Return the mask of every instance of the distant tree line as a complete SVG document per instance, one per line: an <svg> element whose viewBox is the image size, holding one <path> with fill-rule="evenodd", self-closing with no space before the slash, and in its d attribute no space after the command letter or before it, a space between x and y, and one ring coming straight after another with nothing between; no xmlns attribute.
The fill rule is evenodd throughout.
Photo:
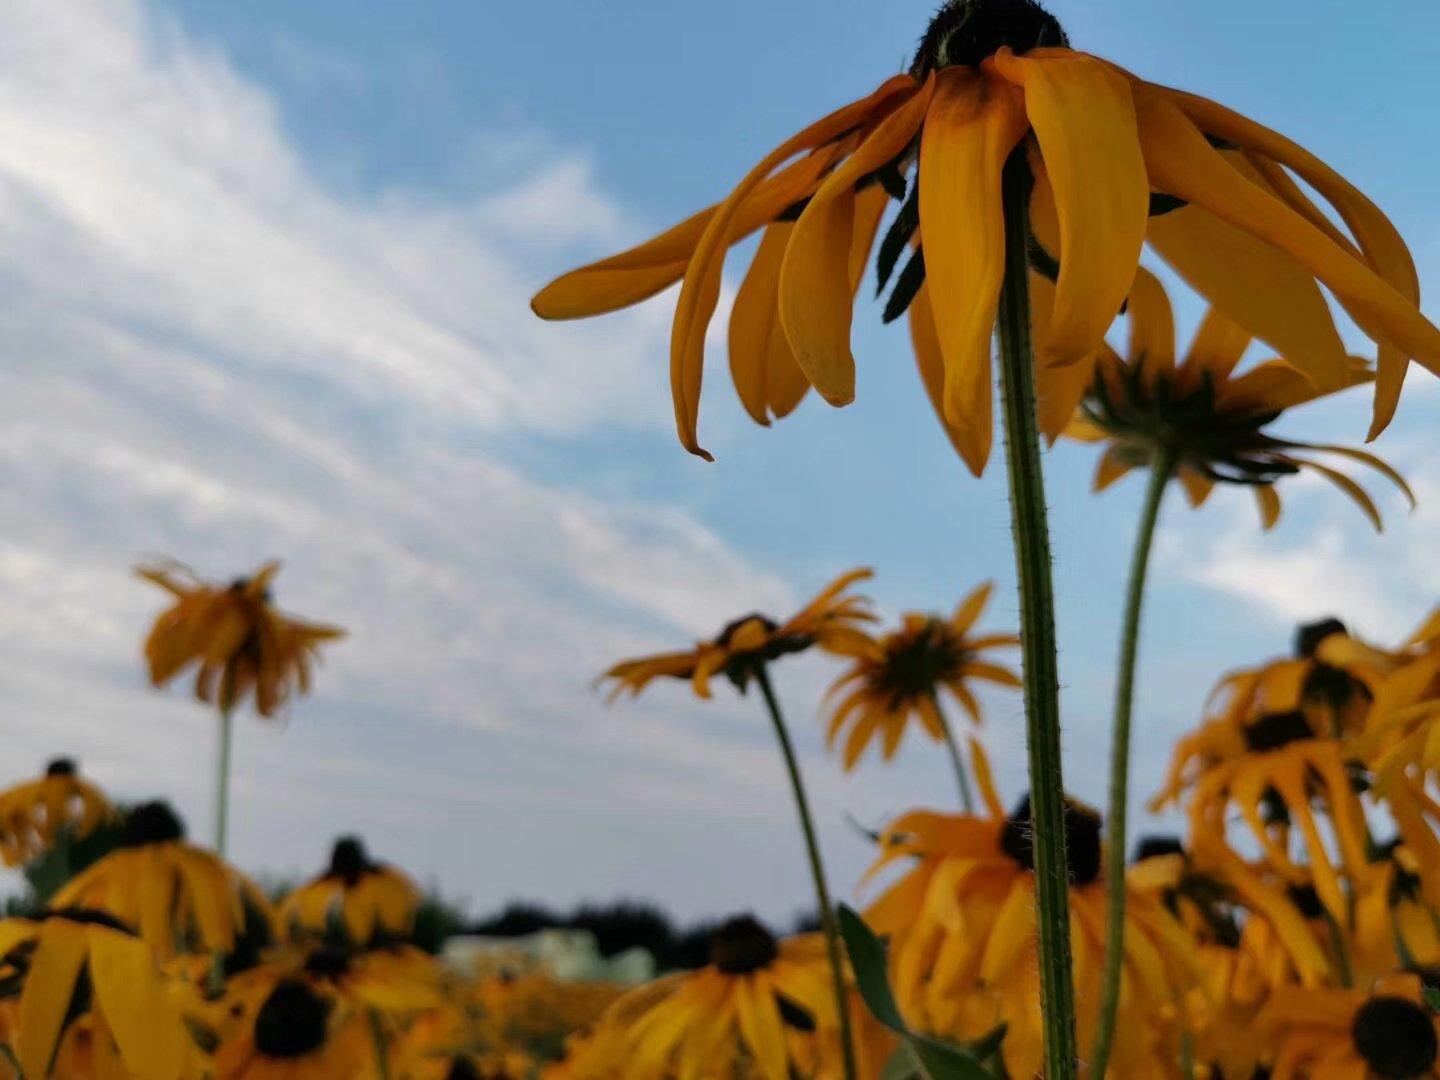
<svg viewBox="0 0 1440 1080"><path fill-rule="evenodd" d="M718 924L710 920L679 926L657 906L646 902L624 900L606 904L584 903L565 914L538 902L512 901L495 914L469 924L466 933L496 937L523 937L547 929L584 930L593 935L600 955L609 958L636 947L649 951L660 969L697 968L709 963L710 937ZM789 932L811 932L819 928L818 918L811 912L793 919Z"/></svg>

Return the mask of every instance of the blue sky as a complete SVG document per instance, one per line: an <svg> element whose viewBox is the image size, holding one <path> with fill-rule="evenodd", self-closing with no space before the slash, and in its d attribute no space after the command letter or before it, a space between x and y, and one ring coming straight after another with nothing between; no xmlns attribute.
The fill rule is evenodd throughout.
<svg viewBox="0 0 1440 1080"><path fill-rule="evenodd" d="M865 309L857 319L858 403L838 412L814 400L768 432L743 418L714 348L701 423L716 465L689 458L674 441L665 371L669 300L590 323L547 327L528 314L527 296L556 272L638 240L717 197L777 140L900 67L928 18L928 4L568 2L533 5L0 0L0 287L11 302L0 311L0 585L0 672L14 745L0 772L12 778L67 750L122 797L171 793L206 836L213 721L189 701L144 687L137 642L160 598L126 575L136 558L168 554L218 577L282 556L281 604L352 628L308 699L281 725L242 724L236 758L235 857L256 873L304 873L345 830L479 909L519 895L561 902L643 894L693 916L749 907L780 917L804 903L805 883L779 764L754 700L693 704L679 686L607 710L589 681L611 658L686 642L755 607L782 613L844 568L868 563L881 609L947 608L982 579L1001 582L989 625L1015 625L1007 512L999 469L974 482L947 449L920 391L903 331ZM1286 521L1262 537L1247 496L1223 491L1199 514L1172 500L1163 514L1140 686L1135 785L1146 792L1220 671L1284 650L1295 620L1337 612L1384 641L1408 632L1440 593L1431 551L1440 508L1427 437L1437 394L1420 373L1381 452L1408 471L1424 501L1414 516L1381 491L1391 531L1377 539L1347 503L1303 480L1289 486ZM1148 76L1216 97L1292 135L1343 171L1387 209L1409 239L1427 284L1440 276L1440 213L1432 206L1440 77L1427 54L1440 14L1421 0L1395 0L1357 19L1348 2L1071 3L1053 5L1075 42ZM1139 482L1090 496L1093 451L1063 444L1047 461L1057 550L1069 778L1080 795L1101 800L1116 625ZM834 667L805 659L780 672L842 892L868 857L845 823L951 797L942 753L924 744L844 779L822 753L814 703ZM1024 786L1019 702L992 697L986 734L1008 799ZM1354 442L1365 433L1364 394L1307 409L1286 421L1291 435ZM1199 312L1179 301L1186 333Z"/></svg>

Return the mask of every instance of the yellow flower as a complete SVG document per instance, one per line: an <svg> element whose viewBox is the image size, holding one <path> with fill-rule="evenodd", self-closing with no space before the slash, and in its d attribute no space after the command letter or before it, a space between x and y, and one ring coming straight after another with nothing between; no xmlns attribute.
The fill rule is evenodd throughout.
<svg viewBox="0 0 1440 1080"><path fill-rule="evenodd" d="M1001 808L987 769L977 764L976 775L988 810L985 816L914 811L892 822L882 842L886 849L869 873L877 873L902 856L916 861L866 912L866 921L877 933L890 937L891 974L896 996L909 1022L921 1030L961 1042L974 1042L1003 1023L1008 1027L1001 1048L1008 1076L1037 1076L1044 1057L1039 997L1033 854L1028 796L1010 816ZM1153 889L1129 887L1127 897L1126 953L1114 1062L1118 1075L1159 1076L1173 1055L1176 1012L1202 976L1191 939ZM1080 1045L1094 1040L1105 940L1105 908L1099 816L1087 808L1067 802L1067 849L1072 885L1069 895Z"/></svg>
<svg viewBox="0 0 1440 1080"><path fill-rule="evenodd" d="M144 647L153 685L163 686L193 664L197 669L195 692L199 700L228 712L252 694L259 715L271 717L297 692L308 693L312 666L322 643L344 637L343 629L300 621L280 614L270 602L270 585L281 564L271 561L249 578L239 578L228 586L198 581L183 567L141 567L136 573L172 593L176 602L158 617Z"/></svg>
<svg viewBox="0 0 1440 1080"><path fill-rule="evenodd" d="M336 918L353 946L363 949L377 940L403 940L411 934L421 897L419 890L408 877L390 865L371 861L360 838L346 836L335 842L328 871L289 894L280 906L278 916L282 927L291 937L325 935Z"/></svg>
<svg viewBox="0 0 1440 1080"><path fill-rule="evenodd" d="M230 953L250 920L261 920L267 932L274 919L270 903L253 883L212 853L183 841L183 826L167 804L156 802L139 805L127 815L121 848L104 857L70 880L54 897L56 906L102 910L135 929L163 960L185 952Z"/></svg>
<svg viewBox="0 0 1440 1080"><path fill-rule="evenodd" d="M1314 453L1339 455L1371 467L1396 484L1414 506L1414 496L1402 477L1379 458L1351 447L1290 441L1267 433L1266 429L1287 410L1349 386L1374 380L1366 361L1356 358L1344 381L1320 387L1293 363L1283 359L1268 360L1237 375L1235 370L1252 338L1216 307L1209 310L1185 359L1177 364L1173 313L1161 283L1144 268L1138 269L1128 303L1129 343L1125 360L1102 343L1092 386L1081 415L1066 428L1066 435L1083 441L1107 443L1095 476L1095 490L1103 490L1134 468L1148 467L1161 452L1174 454L1178 476L1192 506L1202 506L1218 481L1249 486L1256 496L1264 529L1272 528L1282 513L1276 481L1306 469L1329 481L1357 503L1379 531L1383 524L1373 500L1351 477L1313 458Z"/></svg>
<svg viewBox="0 0 1440 1080"><path fill-rule="evenodd" d="M12 1048L25 1077L46 1078L61 1052L89 1064L106 1066L96 1076L131 1075L156 1080L177 1080L194 1075L195 1048L148 945L106 913L76 908L53 908L34 919L7 919L0 923L0 980L22 982ZM82 1031L67 1026L83 1018Z"/></svg>
<svg viewBox="0 0 1440 1080"><path fill-rule="evenodd" d="M75 838L86 837L103 821L112 816L113 810L99 789L78 775L75 763L66 757L51 761L43 776L0 792L0 857L8 867L24 865L48 850L65 829Z"/></svg>
<svg viewBox="0 0 1440 1080"><path fill-rule="evenodd" d="M1281 1033L1281 1046L1271 1077L1275 1080L1389 1080L1393 1078L1432 1078L1440 1075L1436 1068L1440 1034L1434 1014L1423 1002L1419 977L1395 976L1381 981L1372 991L1331 989L1278 989L1267 1011Z"/></svg>
<svg viewBox="0 0 1440 1080"><path fill-rule="evenodd" d="M884 759L891 760L912 717L936 742L946 739L947 724L940 707L941 690L954 696L977 725L981 722L980 708L969 686L972 679L1018 689L1021 679L1010 669L981 656L988 649L1020 644L1014 634L969 635L994 589L988 582L965 599L949 619L916 613L905 614L900 627L882 636L831 686L830 696L841 696L828 726L827 741L831 748L849 723L842 761L847 772L853 768L873 740L882 736Z"/></svg>
<svg viewBox="0 0 1440 1080"><path fill-rule="evenodd" d="M691 650L628 660L615 665L602 678L616 681L611 700L625 690L636 696L655 678L668 677L690 680L695 693L702 698L711 698L710 678L722 673L743 691L759 665L767 664L780 656L816 647L839 655L862 656L870 647L870 640L858 627L874 618L866 598L844 594L850 585L873 575L869 569L855 569L835 580L797 614L781 625L757 613L733 621L712 641L700 642Z"/></svg>
<svg viewBox="0 0 1440 1080"><path fill-rule="evenodd" d="M1400 769L1415 769L1424 774L1440 770L1440 726L1434 722L1440 718L1440 608L1437 608L1403 646L1389 672L1374 688L1374 700L1362 732L1352 741L1351 750L1366 761L1382 778Z"/></svg>
<svg viewBox="0 0 1440 1080"><path fill-rule="evenodd" d="M712 941L711 964L699 970L667 976L620 999L603 1017L596 1037L581 1075L660 1079L674 1075L705 1078L722 1076L731 1061L751 1059L761 1080L788 1080L803 1043L834 1037L838 1025L823 941L816 934L778 941L754 919L749 916L730 919L717 930Z"/></svg>
<svg viewBox="0 0 1440 1080"><path fill-rule="evenodd" d="M334 1009L334 1002L300 979L284 979L276 982L259 1002L253 1014L246 1017L241 1031L218 1048L214 1062L216 1080L329 1080L334 1077L359 1077L372 1061L375 1053L371 1033L365 1020L353 1014Z"/></svg>
<svg viewBox="0 0 1440 1080"><path fill-rule="evenodd" d="M857 265L864 265L888 193L904 203L880 247L881 287L908 245L915 247L887 314L911 307L920 362L951 436L972 471L984 468L992 437L990 347L1004 264L1001 172L1016 149L1025 151L1035 183L1032 210L1037 265L1056 278L1053 300L1038 297L1040 382L1093 354L1126 298L1146 239L1189 283L1326 388L1345 383L1351 367L1318 284L1324 285L1380 348L1375 432L1389 422L1409 358L1440 368L1440 333L1420 314L1414 261L1396 230L1372 203L1331 169L1286 138L1210 101L1141 80L1105 60L1073 50L1057 21L1031 0L950 0L932 21L909 72L813 123L768 153L721 202L632 250L566 274L541 291L531 306L545 319L584 317L628 306L682 280L671 341L671 381L679 438L687 449L708 458L696 435L707 328L719 300L726 249L763 226L767 230L731 317L731 365L742 400L756 419L788 411L809 382L835 406L855 396L850 334ZM1291 171L1336 208L1349 236L1305 195Z"/></svg>

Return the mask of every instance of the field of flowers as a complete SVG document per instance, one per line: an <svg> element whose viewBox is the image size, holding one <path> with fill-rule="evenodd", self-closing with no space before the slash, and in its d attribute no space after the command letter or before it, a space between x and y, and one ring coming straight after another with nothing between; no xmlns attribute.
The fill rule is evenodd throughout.
<svg viewBox="0 0 1440 1080"><path fill-rule="evenodd" d="M159 602L152 626L134 628L151 684L184 691L216 718L215 834L201 843L164 799L120 806L66 756L0 796L0 857L29 883L0 922L0 1080L310 1080L958 1080L1031 1077L1393 1080L1440 1076L1440 617L1417 600L1411 636L1365 641L1338 615L1296 628L1287 651L1216 676L1163 776L1131 776L1129 749L1149 560L1160 506L1172 488L1198 508L1219 484L1249 489L1263 530L1280 520L1283 489L1301 474L1332 487L1380 530L1377 485L1415 500L1405 477L1356 442L1377 437L1393 417L1411 361L1440 372L1440 332L1420 313L1418 276L1405 241L1365 194L1286 137L1205 98L1147 82L1072 45L1058 21L1032 0L949 0L932 20L908 69L782 142L717 203L640 246L561 276L533 298L538 317L575 320L631 306L679 284L669 367L679 443L707 460L697 432L706 346L729 247L760 234L728 319L729 373L747 413L762 426L785 418L811 389L837 407L856 395L850 333L857 293L874 268L886 321L907 317L918 374L958 456L978 476L992 458L996 375L1015 543L1020 625L995 625L990 582L883 626L868 597L872 571L849 569L795 613L746 613L670 653L620 660L599 678L618 708L657 681L679 680L701 700L738 693L775 736L813 889L816 929L787 934L737 911L683 957L641 981L548 960L516 943L444 941L403 861L381 861L339 823L330 863L297 887L268 891L227 859L232 739L242 716L277 717L312 690L325 652L344 647L345 629L287 614L276 601L278 561L225 581L203 581L177 562L138 567ZM1042 444L1064 438L1098 447L1097 493L1134 471L1145 477L1119 645L1107 806L1084 806L1065 789ZM858 883L828 875L790 724L819 712L837 770L879 767L909 740L931 744L952 766L957 810L916 807L873 831L873 866ZM979 685L1024 703L1030 788L999 791L987 753ZM1323 443L1293 442L1273 430L1289 411L1336 393L1373 395L1373 426ZM775 671L812 651L836 664L822 701L783 701ZM1137 830L1131 788L1186 823L1177 836ZM1183 287L1207 305L1194 340L1177 342L1171 294ZM1147 252L1175 273L1172 286L1138 263ZM1336 307L1368 345L1356 356Z"/></svg>

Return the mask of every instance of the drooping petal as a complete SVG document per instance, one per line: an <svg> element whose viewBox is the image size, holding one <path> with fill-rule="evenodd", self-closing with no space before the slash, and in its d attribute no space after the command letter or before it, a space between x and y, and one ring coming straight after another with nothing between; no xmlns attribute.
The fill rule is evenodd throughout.
<svg viewBox="0 0 1440 1080"><path fill-rule="evenodd" d="M1168 297L1158 278L1141 266L1134 271L1134 281L1128 298L1127 317L1129 324L1128 359L1131 365L1142 367L1146 380L1153 380L1159 375L1174 371L1176 339L1173 311Z"/></svg>
<svg viewBox="0 0 1440 1080"><path fill-rule="evenodd" d="M769 426L768 404L773 368L784 365L797 366L778 322L777 296L780 268L794 225L788 222L774 222L766 228L750 267L736 295L729 326L729 356L732 378L738 395L747 413L758 424Z"/></svg>
<svg viewBox="0 0 1440 1080"><path fill-rule="evenodd" d="M1060 229L1060 271L1049 331L1039 350L1046 364L1078 362L1093 352L1118 313L1129 290L1146 234L1150 187L1140 149L1131 87L1125 77L1101 62L1078 52L1040 58L1017 57L1006 47L994 56L996 70L1024 89L1026 113L1035 132L1054 194Z"/></svg>
<svg viewBox="0 0 1440 1080"><path fill-rule="evenodd" d="M781 265L779 285L779 320L798 364L817 391L832 405L847 405L854 396L854 361L849 347L854 290L850 268L856 213L856 183L898 157L912 141L923 120L934 89L934 77L886 116L853 154L824 181L796 224Z"/></svg>
<svg viewBox="0 0 1440 1080"><path fill-rule="evenodd" d="M1158 186L1210 212L1293 257L1330 288L1355 321L1378 343L1395 345L1433 370L1440 371L1440 331L1421 314L1416 306L1363 262L1357 260L1274 194L1250 180L1223 158L1178 108L1155 92L1136 92L1142 144L1152 178ZM1322 388L1340 381L1348 364L1337 368L1332 357L1322 364L1313 356L1287 352Z"/></svg>
<svg viewBox="0 0 1440 1080"><path fill-rule="evenodd" d="M887 80L870 96L839 109L784 142L752 169L708 221L686 268L671 336L671 380L679 440L689 451L709 460L711 456L697 444L697 425L706 332L719 298L724 254L738 210L773 169L796 154L827 142L893 108L896 96L914 93L914 80L904 75Z"/></svg>
<svg viewBox="0 0 1440 1080"><path fill-rule="evenodd" d="M1278 522L1281 515L1281 501L1273 485L1258 485L1254 490L1261 518L1262 530L1269 532Z"/></svg>
<svg viewBox="0 0 1440 1080"><path fill-rule="evenodd" d="M990 348L1005 260L1001 178L1003 165L1026 130L1026 121L1015 91L1001 80L964 67L941 70L922 134L919 172L921 235L938 339L945 366L944 417L958 435L962 457L977 476L988 459L993 433Z"/></svg>
<svg viewBox="0 0 1440 1080"><path fill-rule="evenodd" d="M18 1023L22 1035L18 1047L19 1064L25 1076L47 1077L87 953L85 926L62 919L51 919L41 931L37 948L32 957L20 1001Z"/></svg>
<svg viewBox="0 0 1440 1080"><path fill-rule="evenodd" d="M1097 493L1104 490L1132 470L1133 466L1125 452L1119 446L1111 445L1106 447L1099 462L1093 483L1093 490Z"/></svg>
<svg viewBox="0 0 1440 1080"><path fill-rule="evenodd" d="M907 315L912 346L925 392L947 437L961 458L968 461L970 433L952 426L945 419L944 396L945 366L935 325L934 313L930 302L928 286L922 286L910 304Z"/></svg>

